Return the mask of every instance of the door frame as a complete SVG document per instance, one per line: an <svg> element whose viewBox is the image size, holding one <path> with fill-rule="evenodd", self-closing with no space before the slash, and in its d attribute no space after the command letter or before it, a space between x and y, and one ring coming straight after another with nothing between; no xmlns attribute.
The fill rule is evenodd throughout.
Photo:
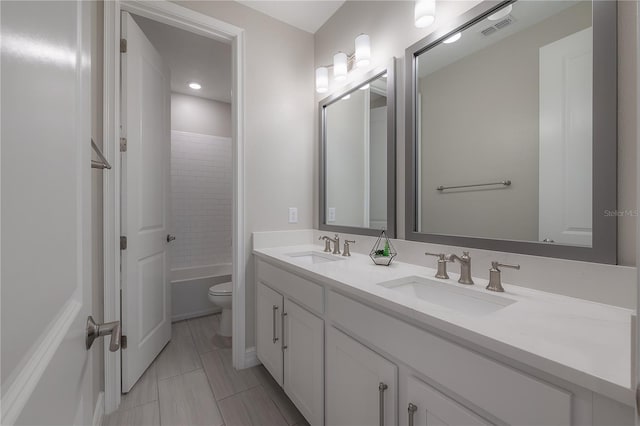
<svg viewBox="0 0 640 426"><path fill-rule="evenodd" d="M232 137L234 142L232 150L233 162L233 214L232 255L233 269L232 273L233 289L233 366L241 370L252 363L252 352L246 352L245 331L245 278L246 256L245 250L244 127L244 73L245 60L244 29L165 0L150 2L140 0L104 1L104 67L103 94L104 154L112 166L111 172L104 175L104 208L104 321L121 320L120 285L121 281L120 264L120 184L121 164L119 152L120 122L120 11L126 11L141 16L228 44L232 45ZM118 408L121 398L121 357L119 353L111 353L105 345L104 367L105 379L105 414L111 413Z"/></svg>

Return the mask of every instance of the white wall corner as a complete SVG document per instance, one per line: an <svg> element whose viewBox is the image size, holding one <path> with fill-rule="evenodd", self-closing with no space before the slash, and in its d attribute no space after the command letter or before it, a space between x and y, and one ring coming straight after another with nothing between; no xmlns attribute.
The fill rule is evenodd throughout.
<svg viewBox="0 0 640 426"><path fill-rule="evenodd" d="M98 396L94 410L92 422L92 426L101 426L104 418L104 408L105 410L104 401L104 396L105 396L104 392L100 392Z"/></svg>

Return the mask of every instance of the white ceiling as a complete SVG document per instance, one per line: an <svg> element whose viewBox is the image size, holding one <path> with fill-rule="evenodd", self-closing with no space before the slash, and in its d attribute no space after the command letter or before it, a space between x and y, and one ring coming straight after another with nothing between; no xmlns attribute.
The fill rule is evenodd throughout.
<svg viewBox="0 0 640 426"><path fill-rule="evenodd" d="M345 0L282 0L278 1L268 0L236 0L237 2L261 12L276 19L313 34L344 4Z"/></svg>
<svg viewBox="0 0 640 426"><path fill-rule="evenodd" d="M231 89L232 85L231 70L232 64L231 49L230 45L177 28L134 15L134 18L149 40L160 53L171 72L171 91L224 102L231 102ZM202 89L197 91L189 88L188 83L194 81L202 84Z"/></svg>

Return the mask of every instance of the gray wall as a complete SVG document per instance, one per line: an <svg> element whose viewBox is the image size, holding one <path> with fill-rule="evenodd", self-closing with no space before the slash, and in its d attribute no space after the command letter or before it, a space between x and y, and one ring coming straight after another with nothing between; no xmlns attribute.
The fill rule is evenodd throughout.
<svg viewBox="0 0 640 426"><path fill-rule="evenodd" d="M180 5L245 29L245 116L245 242L247 263L246 268L246 347L254 346L255 339L255 297L253 264L251 253L251 232L258 231L300 229L312 229L314 183L312 171L316 169L314 135L314 80L313 35L283 23L233 1L179 1ZM298 207L298 224L288 224L288 207Z"/></svg>
<svg viewBox="0 0 640 426"><path fill-rule="evenodd" d="M171 94L171 129L173 130L203 134L224 137L232 137L231 127L232 123L231 110L231 104L193 96L186 95L175 92Z"/></svg>
<svg viewBox="0 0 640 426"><path fill-rule="evenodd" d="M352 51L355 37L362 32L370 34L372 49L372 68L385 65L391 56L398 58L397 86L398 104L396 116L398 121L397 140L397 210L399 237L404 238L405 189L404 172L405 145L404 124L404 49L421 39L452 18L477 5L478 1L443 1L438 2L437 23L428 28L418 29L413 24L413 1L347 1L315 35L315 66L330 64L334 53L338 51ZM635 124L637 111L636 102L636 61L638 45L638 37L636 33L636 16L637 2L621 1L618 8L619 76L619 99L618 154L619 162L618 179L619 183L618 196L619 209L636 209L636 151L637 137ZM625 265L635 265L635 241L636 217L629 215L619 219L618 241L619 263ZM314 185L315 195L315 228L318 223L317 206L318 194L317 185ZM341 88L331 80L330 91ZM322 97L317 94L316 101Z"/></svg>
<svg viewBox="0 0 640 426"><path fill-rule="evenodd" d="M419 79L419 90L422 95L422 232L515 240L538 241L539 157L539 49L543 46L591 26L591 4L584 2ZM437 185L458 185L499 181L507 178L513 182L510 187L483 188L474 190L437 191ZM420 59L420 63L430 60L428 51ZM449 45L442 44L433 49L447 49ZM479 28L475 27L469 32L477 32Z"/></svg>

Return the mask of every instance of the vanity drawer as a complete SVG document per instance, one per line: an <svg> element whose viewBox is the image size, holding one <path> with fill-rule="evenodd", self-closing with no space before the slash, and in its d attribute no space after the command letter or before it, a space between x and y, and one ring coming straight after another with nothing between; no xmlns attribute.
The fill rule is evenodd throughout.
<svg viewBox="0 0 640 426"><path fill-rule="evenodd" d="M571 425L572 395L568 392L538 380L528 375L378 311L332 291L328 295L327 310L329 318L349 331L355 336L367 341L461 397L507 423L517 425Z"/></svg>
<svg viewBox="0 0 640 426"><path fill-rule="evenodd" d="M284 295L297 301L309 308L319 313L324 313L323 287L317 284L265 262L259 259L256 264L256 272L257 280L266 283L271 287L279 291Z"/></svg>

